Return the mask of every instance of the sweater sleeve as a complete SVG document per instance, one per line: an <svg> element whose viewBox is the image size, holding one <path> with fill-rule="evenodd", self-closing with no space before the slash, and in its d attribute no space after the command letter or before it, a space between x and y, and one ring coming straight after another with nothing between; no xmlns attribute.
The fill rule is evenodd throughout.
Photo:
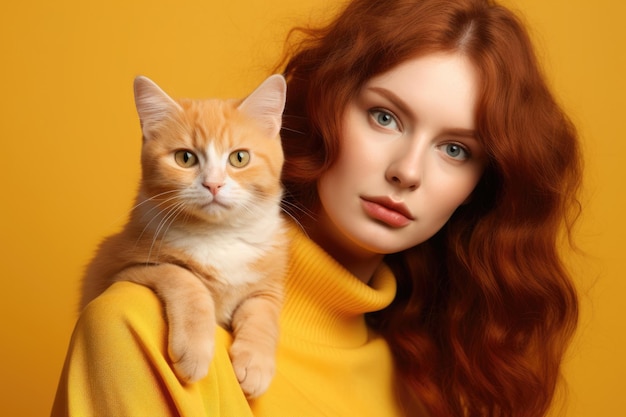
<svg viewBox="0 0 626 417"><path fill-rule="evenodd" d="M99 297L87 306L80 316L73 333L51 413L52 417L67 416L89 417L94 416L156 416L252 416L250 408L241 390L229 360L228 347L231 341L228 333L220 328L216 335L215 354L207 377L194 384L182 384L171 369L167 352L167 328L160 301L150 290L142 286L126 282L120 282L113 285Z"/></svg>

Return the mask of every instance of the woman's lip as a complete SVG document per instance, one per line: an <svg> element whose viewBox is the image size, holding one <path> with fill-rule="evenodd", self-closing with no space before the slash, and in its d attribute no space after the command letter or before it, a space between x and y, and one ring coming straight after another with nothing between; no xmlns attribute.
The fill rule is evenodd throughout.
<svg viewBox="0 0 626 417"><path fill-rule="evenodd" d="M404 227L414 220L414 219L410 212L404 203L397 202L388 197L384 196L382 197L361 197L362 206L367 214L371 217L393 227Z"/></svg>

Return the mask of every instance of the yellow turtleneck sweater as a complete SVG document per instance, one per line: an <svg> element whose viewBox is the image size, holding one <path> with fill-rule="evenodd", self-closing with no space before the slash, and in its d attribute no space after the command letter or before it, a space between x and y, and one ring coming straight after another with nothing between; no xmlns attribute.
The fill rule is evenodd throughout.
<svg viewBox="0 0 626 417"><path fill-rule="evenodd" d="M288 275L286 279L286 298L281 317L281 335L277 355L277 371L268 391L258 399L248 402L244 397L231 367L228 352L231 336L220 328L216 336L216 352L207 377L194 384L182 385L169 366L167 351L167 328L159 299L147 288L128 282L116 283L87 307L78 320L70 345L51 416L170 416L271 417L346 416L373 417L398 416L402 414L393 393L394 372L391 354L384 339L369 330L364 319L364 313L382 309L392 301L396 289L394 277L386 266L381 266L368 286L349 273L292 224L291 231L292 240Z"/></svg>

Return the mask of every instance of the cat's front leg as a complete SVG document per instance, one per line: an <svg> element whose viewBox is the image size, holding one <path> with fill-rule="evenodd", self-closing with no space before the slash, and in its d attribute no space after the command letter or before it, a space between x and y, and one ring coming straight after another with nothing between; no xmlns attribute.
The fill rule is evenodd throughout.
<svg viewBox="0 0 626 417"><path fill-rule="evenodd" d="M216 323L214 302L209 291L195 274L184 268L171 264L159 264L155 265L130 267L116 276L116 280L127 280L141 284L150 288L157 294L164 304L169 329L168 342L168 351L174 371L180 380L184 382L195 382L207 375L214 350Z"/></svg>
<svg viewBox="0 0 626 417"><path fill-rule="evenodd" d="M230 350L230 355L234 370L244 392L249 399L257 397L266 391L275 373L275 362L276 348L279 336L279 315L281 302L280 297L266 294L247 299L238 307L233 316L232 324L234 336L234 340Z"/></svg>

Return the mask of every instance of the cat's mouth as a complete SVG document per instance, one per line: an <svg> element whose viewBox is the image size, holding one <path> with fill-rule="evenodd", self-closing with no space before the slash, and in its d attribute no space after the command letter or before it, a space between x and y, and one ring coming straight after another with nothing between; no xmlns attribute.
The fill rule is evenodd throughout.
<svg viewBox="0 0 626 417"><path fill-rule="evenodd" d="M201 208L205 210L231 209L231 205L228 203L222 200L216 199L218 198L213 198L212 200L201 204Z"/></svg>

